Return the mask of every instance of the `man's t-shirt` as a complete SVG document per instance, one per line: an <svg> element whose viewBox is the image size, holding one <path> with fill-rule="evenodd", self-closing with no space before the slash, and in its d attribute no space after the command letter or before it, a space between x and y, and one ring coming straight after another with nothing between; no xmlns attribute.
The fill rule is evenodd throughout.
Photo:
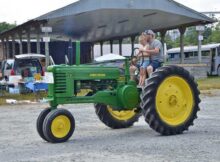
<svg viewBox="0 0 220 162"><path fill-rule="evenodd" d="M162 44L159 40L155 39L150 43L149 44L149 49L151 50L155 50L153 49L158 48L159 49L159 53L157 54L155 54L151 55L151 60L162 61L163 61L163 49Z"/></svg>

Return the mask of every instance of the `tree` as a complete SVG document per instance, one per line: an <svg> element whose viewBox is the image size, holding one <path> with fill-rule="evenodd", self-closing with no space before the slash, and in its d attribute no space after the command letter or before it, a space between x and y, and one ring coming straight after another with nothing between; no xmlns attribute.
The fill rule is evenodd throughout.
<svg viewBox="0 0 220 162"><path fill-rule="evenodd" d="M12 24L5 22L0 22L0 33L4 32L5 31L9 30L17 26L15 25L17 24Z"/></svg>
<svg viewBox="0 0 220 162"><path fill-rule="evenodd" d="M198 43L198 32L196 31L196 27L190 27L189 29L188 27L186 34L185 32L184 41L184 45L188 46L193 45L199 44Z"/></svg>
<svg viewBox="0 0 220 162"><path fill-rule="evenodd" d="M220 21L215 25L209 26L205 26L205 30L203 34L204 37L203 44L218 43L220 43ZM189 27L186 32L184 38L184 44L185 46L196 45L198 44L198 32L196 31L196 27ZM172 40L170 35L168 34L167 33L165 40L167 44L168 49L173 48L181 46L179 45L180 37L178 37L174 40Z"/></svg>
<svg viewBox="0 0 220 162"><path fill-rule="evenodd" d="M208 38L208 43L219 43L220 41L220 20L217 25L214 27L213 28L211 32L211 34Z"/></svg>

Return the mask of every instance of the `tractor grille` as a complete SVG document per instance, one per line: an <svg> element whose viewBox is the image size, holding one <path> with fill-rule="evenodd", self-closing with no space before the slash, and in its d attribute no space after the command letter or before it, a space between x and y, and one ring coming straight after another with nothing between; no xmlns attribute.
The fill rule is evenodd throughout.
<svg viewBox="0 0 220 162"><path fill-rule="evenodd" d="M55 93L63 94L66 93L67 88L66 75L65 73L56 73L55 76Z"/></svg>

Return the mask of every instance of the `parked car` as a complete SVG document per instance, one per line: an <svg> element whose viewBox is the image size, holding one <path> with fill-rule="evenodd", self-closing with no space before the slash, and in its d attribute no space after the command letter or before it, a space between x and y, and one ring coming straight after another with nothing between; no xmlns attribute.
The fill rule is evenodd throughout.
<svg viewBox="0 0 220 162"><path fill-rule="evenodd" d="M44 55L38 54L24 54L20 55L17 55L16 54L15 59L8 59L3 61L2 64L2 74L5 79L8 80L10 76L20 75L24 78L27 78L34 77L35 74L41 74L41 76L44 76L44 70L39 60L40 59L44 59L45 57Z"/></svg>

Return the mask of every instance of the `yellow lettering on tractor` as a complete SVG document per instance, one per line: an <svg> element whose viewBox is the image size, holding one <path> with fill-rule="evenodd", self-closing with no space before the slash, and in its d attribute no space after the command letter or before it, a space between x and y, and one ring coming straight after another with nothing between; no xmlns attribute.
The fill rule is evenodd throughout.
<svg viewBox="0 0 220 162"><path fill-rule="evenodd" d="M91 74L88 76L93 77L106 77L106 74Z"/></svg>

